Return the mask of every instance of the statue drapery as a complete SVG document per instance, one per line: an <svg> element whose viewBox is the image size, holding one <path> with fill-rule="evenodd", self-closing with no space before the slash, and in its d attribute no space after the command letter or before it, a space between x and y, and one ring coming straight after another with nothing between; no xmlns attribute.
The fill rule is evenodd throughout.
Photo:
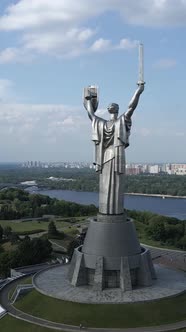
<svg viewBox="0 0 186 332"><path fill-rule="evenodd" d="M99 212L103 214L123 214L123 200L124 184L125 162L125 149L129 144L129 139L131 123L131 119L127 119L123 113L118 119L109 121L103 119L95 116L92 122L92 139L95 144L95 159L94 163L96 168L96 171L99 172Z"/></svg>

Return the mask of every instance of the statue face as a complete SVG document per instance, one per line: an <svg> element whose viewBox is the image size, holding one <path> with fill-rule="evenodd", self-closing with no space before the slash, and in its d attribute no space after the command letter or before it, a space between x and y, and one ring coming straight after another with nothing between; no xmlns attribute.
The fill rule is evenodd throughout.
<svg viewBox="0 0 186 332"><path fill-rule="evenodd" d="M112 104L109 104L107 108L109 113L111 114L115 114L117 118L119 110L119 105L115 103L110 103Z"/></svg>

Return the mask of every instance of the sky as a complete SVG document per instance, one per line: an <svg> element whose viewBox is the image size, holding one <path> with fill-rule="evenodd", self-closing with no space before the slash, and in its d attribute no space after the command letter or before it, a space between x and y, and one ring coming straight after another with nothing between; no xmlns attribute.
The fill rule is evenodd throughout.
<svg viewBox="0 0 186 332"><path fill-rule="evenodd" d="M186 0L56 0L0 0L0 162L35 160L46 161L93 161L94 146L91 140L91 123L83 106L82 99L83 87L95 84L99 86L99 107L97 114L108 119L106 107L111 101L120 104L120 114L126 111L130 100L137 88L138 74L138 46L141 41L144 45L144 68L145 88L134 114L129 147L126 151L127 163L136 162L186 162L186 44L185 40L186 30Z"/></svg>

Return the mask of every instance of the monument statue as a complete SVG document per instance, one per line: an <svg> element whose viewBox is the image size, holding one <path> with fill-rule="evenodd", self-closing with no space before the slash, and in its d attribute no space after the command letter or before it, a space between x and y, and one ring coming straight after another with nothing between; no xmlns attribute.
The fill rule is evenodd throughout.
<svg viewBox="0 0 186 332"><path fill-rule="evenodd" d="M124 175L125 171L125 150L129 145L129 138L131 126L131 117L138 104L139 98L144 89L144 82L139 82L138 87L128 106L128 110L118 117L119 105L115 103L111 103L107 108L110 115L110 120L106 120L99 117L95 114L98 106L97 88L93 86L88 87L84 89L84 105L92 122L92 140L95 144L95 160L94 162L97 172L99 172L99 212L102 214L122 214L123 212Z"/></svg>
<svg viewBox="0 0 186 332"><path fill-rule="evenodd" d="M73 255L70 266L68 277L74 287L87 285L92 286L96 292L109 288L119 288L124 292L131 290L137 286L151 286L156 276L149 249L141 247L140 243L138 239L133 220L127 217L127 214L123 207L124 182L125 166L125 150L129 145L129 138L131 126L131 118L134 111L138 104L140 96L144 89L143 64L143 45L139 44L139 74L138 87L128 106L128 110L118 117L119 109L119 104L112 103L107 107L110 114L110 120L106 120L96 115L98 104L98 89L95 85L84 88L84 105L92 122L92 139L95 145L95 159L94 163L99 176L99 212L97 216L89 218L89 224L83 244L75 249Z"/></svg>

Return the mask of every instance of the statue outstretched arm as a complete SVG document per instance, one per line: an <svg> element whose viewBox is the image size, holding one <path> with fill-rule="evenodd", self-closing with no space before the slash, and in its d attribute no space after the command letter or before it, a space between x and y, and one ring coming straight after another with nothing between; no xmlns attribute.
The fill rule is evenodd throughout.
<svg viewBox="0 0 186 332"><path fill-rule="evenodd" d="M125 113L125 117L129 119L130 119L132 115L138 104L141 93L144 91L144 84L146 83L138 83L138 87L133 96L128 106L128 110Z"/></svg>

